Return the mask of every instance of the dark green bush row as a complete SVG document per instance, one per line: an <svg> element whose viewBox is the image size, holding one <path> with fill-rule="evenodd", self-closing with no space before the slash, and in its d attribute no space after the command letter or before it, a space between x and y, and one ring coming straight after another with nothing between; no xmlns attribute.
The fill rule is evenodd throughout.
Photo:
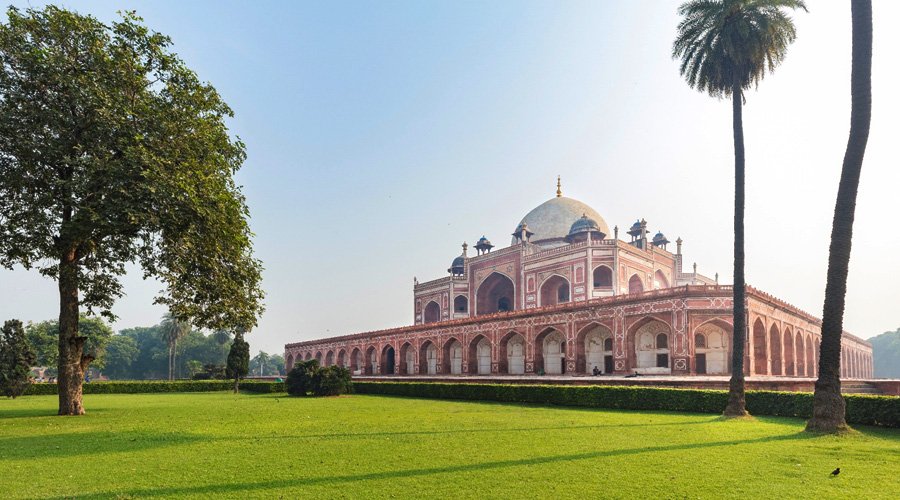
<svg viewBox="0 0 900 500"><path fill-rule="evenodd" d="M443 399L455 399L544 404L630 410L656 410L721 414L724 410L728 392L716 390L677 389L648 387L523 385L381 382L368 382L356 381L354 385L355 392L362 394L380 394ZM900 398L889 396L845 395L848 423L894 427L900 427ZM754 415L762 415L809 418L812 410L812 393L762 391L747 391L746 396L747 410Z"/></svg>
<svg viewBox="0 0 900 500"><path fill-rule="evenodd" d="M83 384L83 394L126 394L149 393L187 392L204 392L233 390L233 380L198 380L186 381L180 380L178 381L125 381L93 382ZM252 381L241 381L240 388L251 392L264 393L284 392L284 382ZM41 383L31 385L25 395L57 395L57 384Z"/></svg>

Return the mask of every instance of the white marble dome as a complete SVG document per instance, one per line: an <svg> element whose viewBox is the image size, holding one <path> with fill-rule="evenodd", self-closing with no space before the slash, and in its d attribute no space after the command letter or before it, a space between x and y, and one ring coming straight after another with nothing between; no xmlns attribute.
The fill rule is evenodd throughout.
<svg viewBox="0 0 900 500"><path fill-rule="evenodd" d="M522 223L527 224L528 231L533 233L530 239L531 242L544 246L559 246L567 244L563 240L568 234L573 223L584 215L596 221L600 231L607 235L611 234L606 222L594 209L582 202L568 197L561 196L552 198L530 211L522 220L517 227L521 227ZM511 245L516 243L516 238L513 236Z"/></svg>

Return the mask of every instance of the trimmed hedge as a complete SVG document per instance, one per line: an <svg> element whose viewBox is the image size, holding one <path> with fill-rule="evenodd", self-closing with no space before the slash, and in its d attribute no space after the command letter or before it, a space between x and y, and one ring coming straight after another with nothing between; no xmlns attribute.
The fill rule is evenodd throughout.
<svg viewBox="0 0 900 500"><path fill-rule="evenodd" d="M83 394L127 394L150 393L191 392L207 392L233 390L233 380L179 380L177 381L117 381L84 383L83 388ZM241 381L240 388L249 392L264 393L284 392L284 383L261 381ZM24 395L57 395L57 383L39 383L32 385Z"/></svg>
<svg viewBox="0 0 900 500"><path fill-rule="evenodd" d="M448 383L428 382L373 382L356 381L352 384L355 393L427 398L545 404L613 409L688 412L721 414L727 402L727 392L718 390L678 389L651 387L541 385ZM227 391L233 389L233 380L201 380L197 381L118 381L85 383L83 387L84 394L118 394ZM900 396L845 395L847 423L900 428ZM765 391L746 391L746 408L751 414L788 417L807 418L811 416L813 395L808 393ZM241 390L257 393L279 393L287 391L284 382L249 380L240 383ZM25 395L57 395L57 384L40 383L31 385Z"/></svg>
<svg viewBox="0 0 900 500"><path fill-rule="evenodd" d="M547 404L613 409L673 411L722 414L727 402L727 391L647 387L538 385L393 382L359 382L354 383L355 392L362 394L378 394L428 398ZM812 412L813 395L808 393L765 391L746 391L747 412L756 415L809 418ZM847 406L846 418L848 423L892 427L900 427L900 398L891 396L844 395Z"/></svg>

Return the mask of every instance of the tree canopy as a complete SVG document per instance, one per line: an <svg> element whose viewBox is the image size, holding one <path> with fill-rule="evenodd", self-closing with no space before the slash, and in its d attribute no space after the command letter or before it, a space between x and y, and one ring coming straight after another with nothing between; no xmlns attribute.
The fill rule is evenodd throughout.
<svg viewBox="0 0 900 500"><path fill-rule="evenodd" d="M42 9L7 9L7 22L0 25L0 266L33 268L58 281L60 307L59 376L59 414L82 414L81 379L92 358L81 351L86 339L77 332L80 308L113 319L112 305L123 293L121 278L130 262L140 264L145 278L154 277L164 285L154 302L166 305L173 316L201 328L251 330L262 311L261 264L253 255L248 207L233 177L246 157L243 143L230 135L225 121L234 114L212 85L201 81L171 49L171 39L147 28L136 14L127 12L109 26L93 18L50 5Z"/></svg>

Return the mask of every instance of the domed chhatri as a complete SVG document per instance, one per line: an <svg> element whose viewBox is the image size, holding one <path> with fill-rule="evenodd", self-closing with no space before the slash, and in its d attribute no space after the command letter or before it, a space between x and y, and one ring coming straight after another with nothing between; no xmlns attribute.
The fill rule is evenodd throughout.
<svg viewBox="0 0 900 500"><path fill-rule="evenodd" d="M582 217L575 221L572 225L566 238L566 242L585 241L589 235L592 239L599 240L605 239L606 235L603 231L599 229L598 223L583 213Z"/></svg>
<svg viewBox="0 0 900 500"><path fill-rule="evenodd" d="M558 246L564 244L573 226L583 216L595 223L597 230L605 235L610 234L608 225L596 210L582 202L574 199L562 196L557 196L543 203L529 212L518 225L526 224L529 232L534 233L529 242L544 246ZM517 239L513 238L511 244L515 244Z"/></svg>

